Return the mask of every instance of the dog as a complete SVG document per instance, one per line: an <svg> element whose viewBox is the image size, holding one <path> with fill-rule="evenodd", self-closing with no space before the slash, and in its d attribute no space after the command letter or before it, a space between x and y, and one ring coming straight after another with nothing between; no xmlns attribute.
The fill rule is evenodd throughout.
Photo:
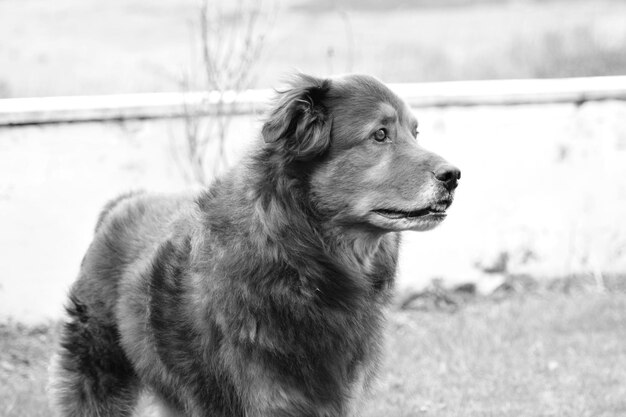
<svg viewBox="0 0 626 417"><path fill-rule="evenodd" d="M323 79L299 73L278 96L261 130L262 139L241 163L197 195L164 196L142 192L125 194L105 206L71 292L52 374L52 393L58 414L65 417L130 416L141 393L151 392L164 412L174 415L225 417L341 417L358 415L358 406L370 386L380 361L384 312L391 299L401 230L430 231L444 220L461 175L457 168L419 145L417 121L407 104L376 78L364 75L346 75Z"/></svg>

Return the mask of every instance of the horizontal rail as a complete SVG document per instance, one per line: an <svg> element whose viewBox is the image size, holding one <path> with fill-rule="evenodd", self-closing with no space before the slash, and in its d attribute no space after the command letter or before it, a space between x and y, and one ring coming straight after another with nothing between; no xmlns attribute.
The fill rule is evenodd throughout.
<svg viewBox="0 0 626 417"><path fill-rule="evenodd" d="M77 96L0 99L0 126L86 122L94 122L118 120L130 120L175 118L198 114L229 114L244 115L261 113L271 96L271 90L249 90L240 93L226 92L222 94L217 92L161 93L150 93L86 96Z"/></svg>
<svg viewBox="0 0 626 417"><path fill-rule="evenodd" d="M267 90L248 90L240 93L228 92L153 93L87 96L0 99L0 126L6 126L139 119L181 118L191 114L217 114L250 115L262 113L273 94ZM626 100L626 76L580 78L438 82L430 83L390 84L391 88L407 101L413 108L430 107L568 103L579 104L589 101L614 100Z"/></svg>

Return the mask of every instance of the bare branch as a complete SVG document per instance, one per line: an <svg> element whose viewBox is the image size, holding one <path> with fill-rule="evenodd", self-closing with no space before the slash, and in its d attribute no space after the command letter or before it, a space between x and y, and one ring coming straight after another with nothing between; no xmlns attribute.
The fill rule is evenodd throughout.
<svg viewBox="0 0 626 417"><path fill-rule="evenodd" d="M199 12L199 23L198 27L201 73L202 80L192 85L202 85L204 89L212 94L211 102L206 101L201 108L193 109L185 105L184 154L185 172L189 172L194 181L204 184L209 180L209 171L214 175L222 168L228 165L225 143L234 117L229 113L230 99L235 98L244 90L250 87L259 60L277 9L275 1L236 0L233 7L225 7L221 1L203 0ZM181 84L186 91L190 91L191 82L188 76ZM209 115L207 111L209 106L214 106L215 112Z"/></svg>

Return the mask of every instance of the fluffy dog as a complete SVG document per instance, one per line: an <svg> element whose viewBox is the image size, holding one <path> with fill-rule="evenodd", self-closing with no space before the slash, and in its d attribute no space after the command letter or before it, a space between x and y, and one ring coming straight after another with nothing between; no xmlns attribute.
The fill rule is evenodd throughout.
<svg viewBox="0 0 626 417"><path fill-rule="evenodd" d="M406 104L382 83L370 76L348 75L325 80L299 74L279 96L262 129L263 140L244 161L197 196L165 196L142 193L124 195L108 204L99 219L95 235L81 265L80 275L72 287L53 376L53 393L58 412L65 417L130 416L142 391L149 390L170 413L191 416L232 417L328 417L356 415L356 405L374 376L381 353L381 328L394 279L400 230L430 230L443 221L461 172L418 144L416 119Z"/></svg>

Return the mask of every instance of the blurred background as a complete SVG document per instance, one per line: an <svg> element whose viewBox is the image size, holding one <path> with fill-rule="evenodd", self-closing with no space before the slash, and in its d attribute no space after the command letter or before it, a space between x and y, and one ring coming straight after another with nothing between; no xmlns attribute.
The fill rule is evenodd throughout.
<svg viewBox="0 0 626 417"><path fill-rule="evenodd" d="M370 400L367 416L466 415L584 415L623 416L626 411L626 301L623 290L626 286L626 77L626 38L626 1L619 0L131 0L0 0L0 416L48 416L44 392L46 368L65 296L89 244L100 208L118 193L138 189L168 192L201 187L229 169L257 141L266 103L285 78L297 70L320 76L350 72L369 73L388 83L415 108L423 144L461 168L463 176L446 223L430 233L405 233L398 282L398 310L390 319L390 360L382 372L382 401ZM490 300L463 308L467 296Z"/></svg>
<svg viewBox="0 0 626 417"><path fill-rule="evenodd" d="M207 101L183 110L183 117L143 120L121 117L117 120L76 123L47 123L44 116L0 127L0 316L35 322L58 317L67 288L74 279L100 207L118 193L140 188L158 191L173 191L205 184L240 158L257 138L265 102L288 75L297 70L321 76L349 72L370 73L393 85L399 94L408 98L413 91L455 92L455 85L407 84L451 81L591 77L626 74L626 2L615 0L412 0L286 0L280 1L113 0L106 2L82 0L1 0L0 11L0 98L112 95L137 93L217 91L218 114L206 117ZM461 167L464 176L448 220L432 234L406 233L399 279L400 289L419 289L436 282L451 285L473 282L478 291L491 292L512 276L542 280L584 276L600 287L626 272L626 102L615 100L560 102L555 95L555 102L458 106L440 98L436 105L416 105L422 143ZM227 90L239 94L248 89L261 90L258 108L235 116L222 106ZM4 100L5 115L18 110L17 101ZM135 95L109 98L123 108ZM103 98L89 98L88 105L97 105Z"/></svg>
<svg viewBox="0 0 626 417"><path fill-rule="evenodd" d="M373 74L388 82L416 82L475 79L568 77L623 74L626 67L626 4L619 0L286 0L272 2L243 2L243 9L257 9L270 24L257 29L255 36L265 36L264 49L255 66L253 87L274 87L293 69L318 74L359 71ZM103 2L88 0L29 1L2 0L0 4L2 44L0 51L0 97L48 96L172 91L178 88L181 74L189 71L199 53L199 0L114 0ZM210 1L210 8L221 8L222 24L239 22L233 14L240 1Z"/></svg>

